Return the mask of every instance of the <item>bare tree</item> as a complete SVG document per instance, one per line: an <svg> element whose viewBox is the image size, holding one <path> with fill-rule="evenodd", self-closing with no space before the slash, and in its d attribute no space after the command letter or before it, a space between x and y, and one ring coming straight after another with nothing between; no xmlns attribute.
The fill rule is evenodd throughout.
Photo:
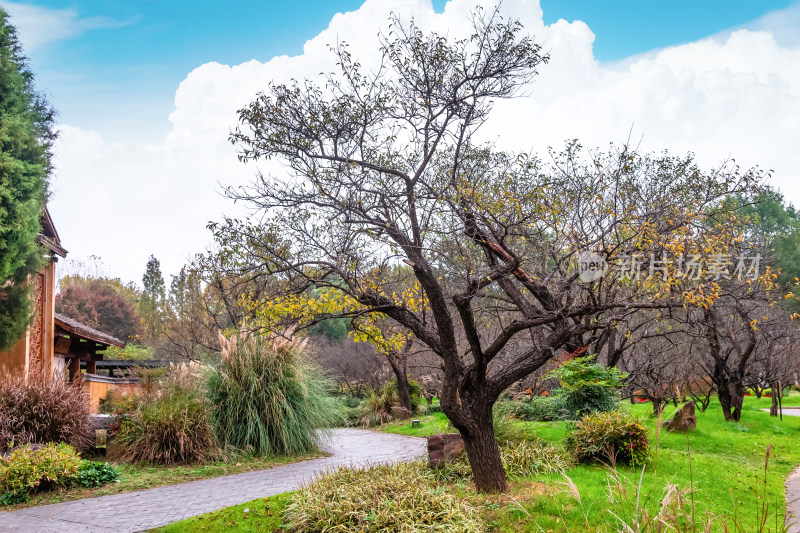
<svg viewBox="0 0 800 533"><path fill-rule="evenodd" d="M392 20L390 34L382 39L382 65L366 74L344 45L335 48L341 72L325 77L324 86L309 82L273 86L240 112L240 126L232 135L243 161L278 157L288 168L289 176L260 176L250 187L227 191L260 211L259 219L232 221L218 228L231 249L247 257L253 271L271 273L297 292L328 286L344 292L359 304L341 316L381 313L403 326L442 361L441 407L463 437L478 490L503 491L507 483L492 425L492 406L502 392L562 352L592 345L606 331L640 309L678 305L666 281L632 279L620 266L625 258L645 249L660 255L668 243L703 225L705 214L730 192L744 193L759 176L728 166L709 174L699 170L690 158L640 156L626 148L585 157L579 144L571 143L548 164L526 154L508 154L477 143L473 135L489 115L492 100L511 97L529 82L547 58L515 21L505 21L497 10L475 13L471 36L456 40ZM420 286L422 302L403 297L381 282L401 261L411 267L407 275ZM577 263L589 261L581 252L620 268L606 276L582 275Z"/></svg>

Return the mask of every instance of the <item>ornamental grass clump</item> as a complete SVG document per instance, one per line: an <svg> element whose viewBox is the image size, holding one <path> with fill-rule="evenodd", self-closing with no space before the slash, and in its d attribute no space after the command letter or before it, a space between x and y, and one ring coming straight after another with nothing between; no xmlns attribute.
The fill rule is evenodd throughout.
<svg viewBox="0 0 800 533"><path fill-rule="evenodd" d="M79 385L69 383L62 374L49 379L33 377L36 373L26 382L19 378L4 380L0 383L0 451L25 443L38 443L65 442L80 450L90 447L94 440L94 431L89 420L90 404L87 396Z"/></svg>
<svg viewBox="0 0 800 533"><path fill-rule="evenodd" d="M209 371L207 385L210 402L214 406L212 421L217 437L222 444L262 455L293 455L306 453L315 449L319 441L318 429L333 427L341 422L342 418L333 394L334 384L309 360L307 339L298 339L289 331L282 334L241 333L228 339L220 334L222 357L219 364Z"/></svg>
<svg viewBox="0 0 800 533"><path fill-rule="evenodd" d="M211 416L211 409L199 382L180 379L171 379L168 375L161 383L160 389L135 402L132 411L122 414L120 428L116 436L116 442L123 448L124 458L131 461L141 461L164 464L202 462L214 456L217 451L217 446L210 420Z"/></svg>
<svg viewBox="0 0 800 533"><path fill-rule="evenodd" d="M291 504L285 509L283 517L291 531L338 532L387 532L391 533L444 532L450 533L484 531L485 527L477 509L469 503L438 487L428 469L420 463L402 463L368 468L345 468L323 475L312 484L294 495Z"/></svg>

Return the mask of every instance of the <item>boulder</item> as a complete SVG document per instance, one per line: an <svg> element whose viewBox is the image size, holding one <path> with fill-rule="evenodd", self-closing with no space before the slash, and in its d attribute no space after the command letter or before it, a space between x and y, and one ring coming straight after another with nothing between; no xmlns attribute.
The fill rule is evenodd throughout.
<svg viewBox="0 0 800 533"><path fill-rule="evenodd" d="M697 420L695 410L695 401L689 401L682 408L677 411L673 419L669 420L665 423L665 426L668 431L684 432L696 430Z"/></svg>
<svg viewBox="0 0 800 533"><path fill-rule="evenodd" d="M465 446L460 434L456 433L449 433L430 436L427 439L427 444L429 460L429 466L436 467L444 463L452 461L465 451Z"/></svg>
<svg viewBox="0 0 800 533"><path fill-rule="evenodd" d="M393 418L399 420L403 420L411 418L412 413L407 409L403 407L399 406L391 406L391 414Z"/></svg>

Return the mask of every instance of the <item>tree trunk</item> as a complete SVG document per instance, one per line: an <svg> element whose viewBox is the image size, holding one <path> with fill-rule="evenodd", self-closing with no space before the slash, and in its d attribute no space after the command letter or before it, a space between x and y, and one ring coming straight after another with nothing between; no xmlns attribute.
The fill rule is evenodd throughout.
<svg viewBox="0 0 800 533"><path fill-rule="evenodd" d="M653 416L657 416L661 414L663 410L666 405L666 401L663 401L660 399L652 396L647 398L652 402L653 408Z"/></svg>
<svg viewBox="0 0 800 533"><path fill-rule="evenodd" d="M400 405L411 413L413 409L410 393L410 386L407 375L403 372L401 372L396 374L398 394Z"/></svg>
<svg viewBox="0 0 800 533"><path fill-rule="evenodd" d="M735 381L725 384L718 384L718 394L719 400L722 406L724 417L726 422L739 422L741 417L744 393L744 387L741 381Z"/></svg>
<svg viewBox="0 0 800 533"><path fill-rule="evenodd" d="M469 413L475 417L469 429L460 430L462 437L464 441L476 487L479 492L492 493L505 492L508 488L506 473L501 459L499 447L494 431L491 406L487 408L482 406L474 409Z"/></svg>
<svg viewBox="0 0 800 533"><path fill-rule="evenodd" d="M776 393L776 389L773 384L771 388L772 394L771 401L772 399L770 410L770 416L774 417L778 417L778 394Z"/></svg>
<svg viewBox="0 0 800 533"><path fill-rule="evenodd" d="M733 406L733 402L730 391L728 385L718 384L718 398L722 407L723 411L724 418L726 422L734 421L732 412Z"/></svg>
<svg viewBox="0 0 800 533"><path fill-rule="evenodd" d="M400 406L407 409L410 414L413 409L410 392L410 386L406 371L406 366L404 360L401 362L396 361L394 357L387 355L387 358L395 375Z"/></svg>
<svg viewBox="0 0 800 533"><path fill-rule="evenodd" d="M731 399L733 410L731 414L733 422L739 422L741 418L745 388L741 381L736 381L730 384L731 395Z"/></svg>

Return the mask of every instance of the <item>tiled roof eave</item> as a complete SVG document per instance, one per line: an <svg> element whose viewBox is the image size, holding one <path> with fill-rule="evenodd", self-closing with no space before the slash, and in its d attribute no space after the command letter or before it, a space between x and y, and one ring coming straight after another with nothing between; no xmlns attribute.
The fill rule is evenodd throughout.
<svg viewBox="0 0 800 533"><path fill-rule="evenodd" d="M54 313L55 325L63 329L69 334L84 338L95 342L109 346L116 346L121 348L125 347L126 343L112 336L97 330L59 313Z"/></svg>

